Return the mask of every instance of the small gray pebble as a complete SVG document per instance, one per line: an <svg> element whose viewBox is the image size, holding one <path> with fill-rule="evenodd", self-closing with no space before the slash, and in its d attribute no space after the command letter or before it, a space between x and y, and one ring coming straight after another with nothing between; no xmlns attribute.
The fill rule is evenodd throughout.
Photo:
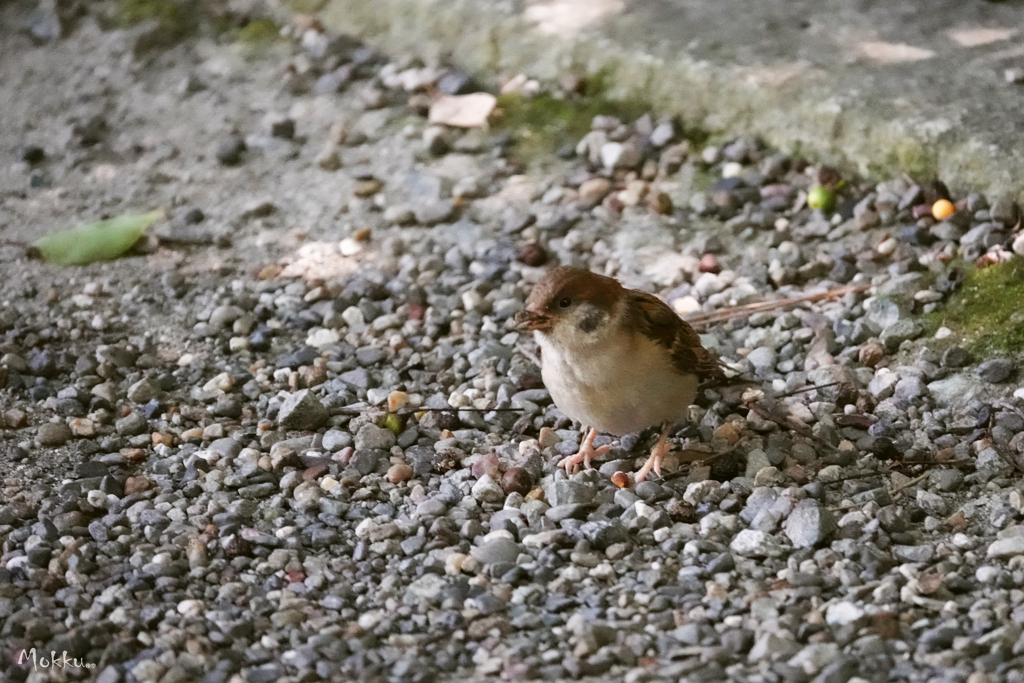
<svg viewBox="0 0 1024 683"><path fill-rule="evenodd" d="M1014 365L1012 360L1005 358L998 358L983 362L978 366L977 373L982 379L990 383L997 384L1006 381L1010 376L1014 369Z"/></svg>

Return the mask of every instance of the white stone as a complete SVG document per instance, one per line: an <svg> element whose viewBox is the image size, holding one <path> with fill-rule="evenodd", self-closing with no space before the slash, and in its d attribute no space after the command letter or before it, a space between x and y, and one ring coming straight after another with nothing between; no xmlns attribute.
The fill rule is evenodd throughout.
<svg viewBox="0 0 1024 683"><path fill-rule="evenodd" d="M879 255L886 256L891 255L895 250L897 246L897 240L894 238L889 238L882 241L876 248L876 250Z"/></svg>
<svg viewBox="0 0 1024 683"><path fill-rule="evenodd" d="M724 279L718 275L711 273L703 273L695 282L693 288L698 297L705 299L714 294L720 293L728 286Z"/></svg>
<svg viewBox="0 0 1024 683"><path fill-rule="evenodd" d="M433 602L439 602L447 583L443 577L431 573L427 573L414 581L408 587L407 592L414 597Z"/></svg>
<svg viewBox="0 0 1024 683"><path fill-rule="evenodd" d="M605 169L609 171L619 168L633 168L640 162L641 157L640 153L632 143L628 141L624 143L612 142L608 142L602 145L600 149L600 160Z"/></svg>
<svg viewBox="0 0 1024 683"><path fill-rule="evenodd" d="M466 407L470 405L471 401L464 393L456 390L451 393L448 399L448 403L451 407L456 408Z"/></svg>
<svg viewBox="0 0 1024 683"><path fill-rule="evenodd" d="M994 566L987 565L976 568L975 577L978 582L982 584L990 583L996 579L1000 573L1000 569Z"/></svg>
<svg viewBox="0 0 1024 683"><path fill-rule="evenodd" d="M750 529L744 529L738 533L730 544L730 550L740 555L747 557L766 557L770 554L772 543L767 534L762 531Z"/></svg>
<svg viewBox="0 0 1024 683"><path fill-rule="evenodd" d="M839 657L840 651L837 643L814 643L805 647L790 659L788 663L791 667L802 669L807 675L814 675Z"/></svg>
<svg viewBox="0 0 1024 683"><path fill-rule="evenodd" d="M204 609L204 605L201 600L187 599L178 603L177 608L178 613L187 618L200 616Z"/></svg>
<svg viewBox="0 0 1024 683"><path fill-rule="evenodd" d="M715 481L708 480L704 481L690 483L687 487L683 496L683 500L692 505L696 506L704 502L711 493L719 488L720 484Z"/></svg>
<svg viewBox="0 0 1024 683"><path fill-rule="evenodd" d="M339 249L342 256L348 257L353 256L359 253L363 250L363 244L360 242L352 238L344 238L339 244Z"/></svg>
<svg viewBox="0 0 1024 683"><path fill-rule="evenodd" d="M313 328L307 337L306 341L307 345L315 348L322 349L336 344L340 341L341 337L340 333L336 330L332 329L318 328Z"/></svg>
<svg viewBox="0 0 1024 683"><path fill-rule="evenodd" d="M441 124L456 127L480 127L486 125L489 117L495 107L497 98L489 93L482 92L455 96L443 96L433 102L429 110L428 119L431 124Z"/></svg>
<svg viewBox="0 0 1024 683"><path fill-rule="evenodd" d="M601 146L600 154L602 165L609 170L614 169L619 162L622 155L623 145L617 142L608 142Z"/></svg>
<svg viewBox="0 0 1024 683"><path fill-rule="evenodd" d="M87 500L90 506L100 509L107 509L109 502L106 494L97 489L94 489L87 492Z"/></svg>
<svg viewBox="0 0 1024 683"><path fill-rule="evenodd" d="M722 166L722 177L727 179L740 176L743 172L743 165L737 162L728 162Z"/></svg>
<svg viewBox="0 0 1024 683"><path fill-rule="evenodd" d="M362 312L358 307L350 306L343 311L341 315L349 327L354 328L360 328L365 326L365 318Z"/></svg>
<svg viewBox="0 0 1024 683"><path fill-rule="evenodd" d="M365 630L371 630L381 623L385 616L383 610L371 610L360 615L357 621L359 627Z"/></svg>
<svg viewBox="0 0 1024 683"><path fill-rule="evenodd" d="M360 522L355 529L355 534L357 538L363 539L368 538L371 532L377 525L375 521L369 517Z"/></svg>
<svg viewBox="0 0 1024 683"><path fill-rule="evenodd" d="M651 518L657 513L656 509L642 501L637 501L633 506L638 517L645 518Z"/></svg>
<svg viewBox="0 0 1024 683"><path fill-rule="evenodd" d="M692 296L685 296L683 297L677 298L672 301L672 308L678 315L683 316L692 313L698 312L702 309L700 302Z"/></svg>
<svg viewBox="0 0 1024 683"><path fill-rule="evenodd" d="M994 541L988 548L987 553L988 558L1005 558L1020 555L1024 555L1024 536L1012 536Z"/></svg>
<svg viewBox="0 0 1024 683"><path fill-rule="evenodd" d="M462 570L463 563L469 556L465 554L457 552L453 552L445 558L445 570L447 575L458 575Z"/></svg>
<svg viewBox="0 0 1024 683"><path fill-rule="evenodd" d="M540 548L550 546L565 538L566 532L561 529L554 529L524 536L521 543L528 548Z"/></svg>
<svg viewBox="0 0 1024 683"><path fill-rule="evenodd" d="M483 298L481 294L474 290L468 290L461 295L463 306L466 311L473 311L480 307L483 302Z"/></svg>
<svg viewBox="0 0 1024 683"><path fill-rule="evenodd" d="M214 391L227 392L235 385L235 378L229 373L225 372L217 375L208 381L203 387L203 392L216 392Z"/></svg>
<svg viewBox="0 0 1024 683"><path fill-rule="evenodd" d="M864 609L853 603L848 601L844 601L830 605L827 609L825 617L828 624L833 625L848 625L862 618L865 614Z"/></svg>
<svg viewBox="0 0 1024 683"><path fill-rule="evenodd" d="M504 492L501 487L490 475L484 474L473 486L471 490L473 497L480 502L491 503L499 503L503 501L505 496Z"/></svg>

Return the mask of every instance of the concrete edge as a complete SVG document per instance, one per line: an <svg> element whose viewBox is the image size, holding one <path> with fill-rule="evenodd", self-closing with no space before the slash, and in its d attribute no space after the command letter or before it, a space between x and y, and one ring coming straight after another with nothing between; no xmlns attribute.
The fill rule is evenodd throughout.
<svg viewBox="0 0 1024 683"><path fill-rule="evenodd" d="M943 120L908 117L883 103L858 101L854 96L837 96L827 83L828 75L809 68L797 78L767 79L739 67L720 67L669 51L668 46L646 46L642 51L625 44L597 29L568 38L545 34L508 3L476 0L292 0L301 10L317 9L320 20L331 30L351 33L392 54L414 54L429 60L447 60L483 77L523 73L539 79L552 79L569 70L582 74L607 73L611 97L634 97L650 102L659 114L680 114L685 122L713 131L757 134L771 145L790 152L797 148L819 159L876 179L904 172L920 179L941 178L956 191L975 189L1024 198L1024 155L1014 150L1001 150Z"/></svg>

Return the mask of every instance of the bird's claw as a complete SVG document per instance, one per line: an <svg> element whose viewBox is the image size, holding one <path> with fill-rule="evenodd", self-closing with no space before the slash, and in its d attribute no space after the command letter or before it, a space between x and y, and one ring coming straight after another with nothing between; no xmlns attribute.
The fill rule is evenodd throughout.
<svg viewBox="0 0 1024 683"><path fill-rule="evenodd" d="M661 476L661 464L663 459L671 450L672 446L667 440L668 431L667 427L663 432L658 442L654 447L649 457L645 462L641 469L635 474L635 483L638 484L645 480L648 474L653 470L657 475Z"/></svg>
<svg viewBox="0 0 1024 683"><path fill-rule="evenodd" d="M590 430L583 440L577 453L571 456L565 458L558 463L558 467L564 467L568 476L573 474L578 466L582 463L586 469L590 469L592 459L599 458L612 449L611 445L602 446L595 448L593 442L597 430Z"/></svg>

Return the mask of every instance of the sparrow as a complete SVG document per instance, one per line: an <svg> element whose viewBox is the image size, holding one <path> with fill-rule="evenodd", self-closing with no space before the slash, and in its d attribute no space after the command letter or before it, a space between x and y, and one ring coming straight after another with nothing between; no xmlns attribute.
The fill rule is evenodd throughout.
<svg viewBox="0 0 1024 683"><path fill-rule="evenodd" d="M588 468L591 460L605 454L612 446L592 446L598 431L619 436L661 425L660 438L634 480L640 484L652 470L660 475L662 460L672 447L666 442L671 426L684 420L700 386L723 378L719 360L701 345L699 335L664 302L652 294L625 288L617 280L578 268L562 266L547 272L533 289L517 319L518 330L532 331L539 348L542 379L558 409L581 424L587 429L578 452L557 463L569 473L582 462Z"/></svg>

